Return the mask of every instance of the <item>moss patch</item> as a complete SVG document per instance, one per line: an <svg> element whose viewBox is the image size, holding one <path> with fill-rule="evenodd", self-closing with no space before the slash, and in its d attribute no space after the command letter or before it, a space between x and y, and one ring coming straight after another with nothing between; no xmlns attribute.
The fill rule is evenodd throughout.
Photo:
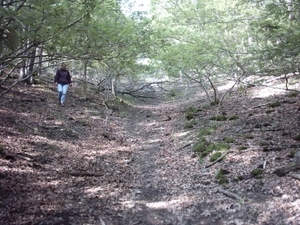
<svg viewBox="0 0 300 225"><path fill-rule="evenodd" d="M235 139L231 137L226 137L223 139L225 143L234 143L235 141Z"/></svg>
<svg viewBox="0 0 300 225"><path fill-rule="evenodd" d="M300 134L296 136L293 138L293 139L297 141L300 141Z"/></svg>
<svg viewBox="0 0 300 225"><path fill-rule="evenodd" d="M227 119L227 117L223 115L216 115L218 116L214 116L210 118L210 120L219 121L226 121Z"/></svg>
<svg viewBox="0 0 300 225"><path fill-rule="evenodd" d="M288 94L285 96L289 98L296 97L297 97L299 93L300 92L292 92Z"/></svg>
<svg viewBox="0 0 300 225"><path fill-rule="evenodd" d="M230 117L229 120L238 120L240 118L236 115L234 115Z"/></svg>
<svg viewBox="0 0 300 225"><path fill-rule="evenodd" d="M187 120L186 122L185 120L184 127L186 129L191 129L192 128L197 124L195 120Z"/></svg>
<svg viewBox="0 0 300 225"><path fill-rule="evenodd" d="M277 102L269 103L269 107L273 108L281 106L281 103L279 101L275 101Z"/></svg>
<svg viewBox="0 0 300 225"><path fill-rule="evenodd" d="M201 137L199 138L206 136L206 135L210 135L218 128L215 126L209 126L211 127L201 128L200 128L198 133L198 137Z"/></svg>
<svg viewBox="0 0 300 225"><path fill-rule="evenodd" d="M254 136L250 134L248 134L244 137L247 139L254 139Z"/></svg>
<svg viewBox="0 0 300 225"><path fill-rule="evenodd" d="M225 151L229 149L230 148L230 144L221 142L220 143L216 143L215 146L215 150L218 151Z"/></svg>
<svg viewBox="0 0 300 225"><path fill-rule="evenodd" d="M266 111L267 114L270 114L276 111L272 109Z"/></svg>
<svg viewBox="0 0 300 225"><path fill-rule="evenodd" d="M256 178L260 178L263 172L263 170L261 169L257 168L251 171L251 175Z"/></svg>
<svg viewBox="0 0 300 225"><path fill-rule="evenodd" d="M207 145L209 145L209 143L205 140L203 139L199 141L193 146L193 151L196 152L204 152L206 149Z"/></svg>
<svg viewBox="0 0 300 225"><path fill-rule="evenodd" d="M196 114L201 111L202 111L201 109L193 107L192 105L191 107L189 107L187 108L185 113L185 117L187 120L191 120L195 118Z"/></svg>
<svg viewBox="0 0 300 225"><path fill-rule="evenodd" d="M216 175L216 177L215 177L218 183L222 185L223 184L225 184L229 182L228 178L225 176L230 173L229 172L229 171L222 169L220 169Z"/></svg>

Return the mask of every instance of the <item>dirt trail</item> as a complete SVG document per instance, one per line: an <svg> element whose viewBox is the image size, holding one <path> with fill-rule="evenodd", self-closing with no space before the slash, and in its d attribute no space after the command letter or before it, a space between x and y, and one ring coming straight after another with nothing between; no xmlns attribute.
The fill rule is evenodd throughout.
<svg viewBox="0 0 300 225"><path fill-rule="evenodd" d="M179 225L184 224L209 224L215 221L210 218L210 223L205 215L201 216L204 210L196 201L201 195L202 191L194 178L202 172L197 171L197 159L192 158L192 152L190 146L185 147L186 140L180 140L182 134L184 138L184 131L182 128L183 114L178 112L178 104L174 104L161 102L156 103L152 101L150 104L134 108L130 115L129 122L125 127L127 133L138 140L133 147L132 160L130 164L134 171L134 178L132 181L131 192L123 201L124 210L122 214L123 221L117 224L131 224L162 225L175 224Z"/></svg>

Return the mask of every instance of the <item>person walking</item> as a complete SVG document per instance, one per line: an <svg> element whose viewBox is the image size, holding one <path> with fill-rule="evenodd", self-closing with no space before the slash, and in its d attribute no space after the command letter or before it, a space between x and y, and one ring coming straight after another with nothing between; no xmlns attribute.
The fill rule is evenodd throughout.
<svg viewBox="0 0 300 225"><path fill-rule="evenodd" d="M69 86L71 87L72 85L71 76L69 70L67 70L67 66L64 62L63 64L62 62L61 67L56 73L54 80L55 85L57 86L59 103L60 105L64 105L66 98L66 96Z"/></svg>

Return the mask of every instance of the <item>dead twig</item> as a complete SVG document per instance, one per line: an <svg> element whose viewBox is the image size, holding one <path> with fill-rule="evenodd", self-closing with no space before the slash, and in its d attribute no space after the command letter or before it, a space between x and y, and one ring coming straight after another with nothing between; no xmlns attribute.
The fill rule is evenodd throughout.
<svg viewBox="0 0 300 225"><path fill-rule="evenodd" d="M177 149L176 151L183 149L193 144L191 143L189 143Z"/></svg>
<svg viewBox="0 0 300 225"><path fill-rule="evenodd" d="M233 200L241 201L244 199L239 196L231 192L227 191L222 188L218 188L217 191L218 192L219 192L229 197L235 199Z"/></svg>
<svg viewBox="0 0 300 225"><path fill-rule="evenodd" d="M103 176L103 173L96 173L80 172L71 172L67 174L69 174L69 175L77 177L99 177Z"/></svg>
<svg viewBox="0 0 300 225"><path fill-rule="evenodd" d="M300 169L300 165L296 165L298 164L294 165L288 165L277 169L273 172L277 175L280 176L280 177L285 175L292 171L298 170Z"/></svg>
<svg viewBox="0 0 300 225"><path fill-rule="evenodd" d="M289 174L287 175L295 179L300 180L300 174Z"/></svg>
<svg viewBox="0 0 300 225"><path fill-rule="evenodd" d="M211 163L206 165L205 168L211 167L212 166L223 159L224 156L230 153L235 152L233 151L227 151L224 153L217 159Z"/></svg>
<svg viewBox="0 0 300 225"><path fill-rule="evenodd" d="M12 101L11 98L10 100L0 103L0 106Z"/></svg>

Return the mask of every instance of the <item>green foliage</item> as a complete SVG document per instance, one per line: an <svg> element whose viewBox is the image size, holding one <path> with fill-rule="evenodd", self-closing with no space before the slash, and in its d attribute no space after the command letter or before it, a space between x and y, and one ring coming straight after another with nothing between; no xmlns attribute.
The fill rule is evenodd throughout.
<svg viewBox="0 0 300 225"><path fill-rule="evenodd" d="M293 139L297 141L300 141L300 134L298 135L296 135Z"/></svg>
<svg viewBox="0 0 300 225"><path fill-rule="evenodd" d="M175 89L171 89L168 94L170 97L176 97L177 95L177 91Z"/></svg>
<svg viewBox="0 0 300 225"><path fill-rule="evenodd" d="M286 97L290 98L297 97L299 94L300 93L295 91L293 92L292 92L286 95Z"/></svg>
<svg viewBox="0 0 300 225"><path fill-rule="evenodd" d="M257 168L251 171L251 175L256 178L260 178L263 172L263 170L261 169Z"/></svg>
<svg viewBox="0 0 300 225"><path fill-rule="evenodd" d="M228 119L231 120L238 120L239 118L239 116L235 115L232 116Z"/></svg>
<svg viewBox="0 0 300 225"><path fill-rule="evenodd" d="M268 146L270 144L268 142L262 141L263 142L259 142L259 146Z"/></svg>
<svg viewBox="0 0 300 225"><path fill-rule="evenodd" d="M215 126L212 126L208 127L200 128L198 133L198 137L203 137L207 135L211 135L216 129L216 128Z"/></svg>
<svg viewBox="0 0 300 225"><path fill-rule="evenodd" d="M216 115L218 116L214 116L210 118L210 120L221 121L226 121L227 119L227 117L223 115Z"/></svg>
<svg viewBox="0 0 300 225"><path fill-rule="evenodd" d="M191 107L189 107L187 108L185 113L185 117L187 120L191 120L195 118L197 112L201 111L201 109L194 108L192 105Z"/></svg>
<svg viewBox="0 0 300 225"><path fill-rule="evenodd" d="M248 134L244 136L246 137L244 138L249 139L254 139L254 136L250 134Z"/></svg>
<svg viewBox="0 0 300 225"><path fill-rule="evenodd" d="M208 161L213 162L215 161L222 156L222 153L220 152L216 152L214 153L210 156L210 160Z"/></svg>
<svg viewBox="0 0 300 225"><path fill-rule="evenodd" d="M210 103L211 106L216 106L220 103L219 100L215 100Z"/></svg>
<svg viewBox="0 0 300 225"><path fill-rule="evenodd" d="M186 120L184 123L184 128L189 129L193 128L196 124L197 124L195 120Z"/></svg>
<svg viewBox="0 0 300 225"><path fill-rule="evenodd" d="M235 141L235 139L231 137L226 137L225 139L224 137L224 142L227 143L234 143Z"/></svg>
<svg viewBox="0 0 300 225"><path fill-rule="evenodd" d="M239 151L246 150L248 148L245 146L239 146L238 149Z"/></svg>
<svg viewBox="0 0 300 225"><path fill-rule="evenodd" d="M196 152L204 152L206 148L206 147L209 143L204 139L203 139L199 141L193 146L193 151Z"/></svg>
<svg viewBox="0 0 300 225"><path fill-rule="evenodd" d="M275 101L277 102L269 103L269 107L272 107L273 108L281 106L281 103L279 101Z"/></svg>
<svg viewBox="0 0 300 225"><path fill-rule="evenodd" d="M228 178L225 176L230 173L226 170L222 169L220 169L216 175L216 177L215 177L218 182L220 185L225 184L229 182Z"/></svg>
<svg viewBox="0 0 300 225"><path fill-rule="evenodd" d="M270 114L276 111L274 109L270 109L266 111L266 114Z"/></svg>
<svg viewBox="0 0 300 225"><path fill-rule="evenodd" d="M215 146L215 150L220 151L225 151L229 149L230 148L230 144L226 143L219 142L221 143L216 143Z"/></svg>

